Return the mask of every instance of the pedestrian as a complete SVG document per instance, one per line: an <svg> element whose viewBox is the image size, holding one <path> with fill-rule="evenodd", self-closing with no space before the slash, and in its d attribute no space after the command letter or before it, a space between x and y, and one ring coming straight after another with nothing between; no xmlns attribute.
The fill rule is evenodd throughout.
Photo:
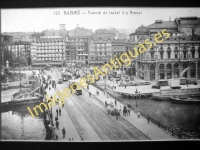
<svg viewBox="0 0 200 150"><path fill-rule="evenodd" d="M121 107L120 105L119 112L121 116L121 110L122 112Z"/></svg>
<svg viewBox="0 0 200 150"><path fill-rule="evenodd" d="M138 110L137 115L139 119L140 117L140 112Z"/></svg>
<svg viewBox="0 0 200 150"><path fill-rule="evenodd" d="M62 108L64 108L64 102L62 105Z"/></svg>
<svg viewBox="0 0 200 150"><path fill-rule="evenodd" d="M109 93L107 93L107 98L109 98Z"/></svg>
<svg viewBox="0 0 200 150"><path fill-rule="evenodd" d="M72 141L74 141L74 139L72 137Z"/></svg>
<svg viewBox="0 0 200 150"><path fill-rule="evenodd" d="M51 90L51 88L49 86L49 90Z"/></svg>
<svg viewBox="0 0 200 150"><path fill-rule="evenodd" d="M61 116L61 109L59 107L59 116Z"/></svg>
<svg viewBox="0 0 200 150"><path fill-rule="evenodd" d="M69 138L69 141L71 141L71 138Z"/></svg>
<svg viewBox="0 0 200 150"><path fill-rule="evenodd" d="M115 99L115 106L117 106L117 101Z"/></svg>
<svg viewBox="0 0 200 150"><path fill-rule="evenodd" d="M59 121L57 119L56 123L56 127L59 131Z"/></svg>
<svg viewBox="0 0 200 150"><path fill-rule="evenodd" d="M105 89L104 91L104 96L105 94Z"/></svg>
<svg viewBox="0 0 200 150"><path fill-rule="evenodd" d="M107 101L105 101L105 107L107 107L108 103L107 105Z"/></svg>
<svg viewBox="0 0 200 150"><path fill-rule="evenodd" d="M50 116L50 118L53 118L53 115L51 111Z"/></svg>
<svg viewBox="0 0 200 150"><path fill-rule="evenodd" d="M127 109L128 112L129 117L130 115L131 109L129 107L128 110Z"/></svg>
<svg viewBox="0 0 200 150"><path fill-rule="evenodd" d="M89 90L89 85L88 83L87 90Z"/></svg>
<svg viewBox="0 0 200 150"><path fill-rule="evenodd" d="M65 138L65 134L66 134L65 128L62 129L63 139Z"/></svg>
<svg viewBox="0 0 200 150"><path fill-rule="evenodd" d="M126 90L126 86L125 84L125 88Z"/></svg>
<svg viewBox="0 0 200 150"><path fill-rule="evenodd" d="M56 116L55 119L56 122L58 120L58 116Z"/></svg>
<svg viewBox="0 0 200 150"><path fill-rule="evenodd" d="M58 109L56 109L57 117L58 115Z"/></svg>
<svg viewBox="0 0 200 150"><path fill-rule="evenodd" d="M56 84L54 84L55 89L56 88Z"/></svg>
<svg viewBox="0 0 200 150"><path fill-rule="evenodd" d="M126 114L125 112L125 108L123 108L123 116L127 115Z"/></svg>
<svg viewBox="0 0 200 150"><path fill-rule="evenodd" d="M89 92L89 97L91 97L91 92Z"/></svg>
<svg viewBox="0 0 200 150"><path fill-rule="evenodd" d="M98 89L96 92L96 93L98 97Z"/></svg>
<svg viewBox="0 0 200 150"><path fill-rule="evenodd" d="M150 117L148 113L147 118L148 124L150 120Z"/></svg>

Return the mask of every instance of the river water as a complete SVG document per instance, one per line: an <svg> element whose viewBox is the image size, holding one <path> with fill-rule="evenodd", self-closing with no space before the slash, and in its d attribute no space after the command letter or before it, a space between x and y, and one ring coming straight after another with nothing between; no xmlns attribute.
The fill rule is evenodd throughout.
<svg viewBox="0 0 200 150"><path fill-rule="evenodd" d="M168 126L172 127L177 125L181 127L187 132L195 132L199 134L200 134L200 105L194 104L180 104L174 103L167 101L161 101L150 99L141 99L125 98L118 95L118 97L126 102L130 103L133 106L138 108L143 112L150 115L152 117L162 123Z"/></svg>
<svg viewBox="0 0 200 150"><path fill-rule="evenodd" d="M34 104L16 106L1 113L2 127L2 140L47 140L51 138L51 132L46 123L45 122L45 113L40 113L37 117L33 118L31 117L29 111L28 113L27 107L33 108L38 103Z"/></svg>

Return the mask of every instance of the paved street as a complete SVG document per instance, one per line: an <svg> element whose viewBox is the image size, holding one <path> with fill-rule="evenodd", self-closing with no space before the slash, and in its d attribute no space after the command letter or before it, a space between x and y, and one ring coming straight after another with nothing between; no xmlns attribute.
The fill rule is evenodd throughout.
<svg viewBox="0 0 200 150"><path fill-rule="evenodd" d="M76 141L80 141L82 137L83 141L90 141L113 140L146 140L150 139L124 119L120 120L116 120L115 117L112 117L107 114L107 111L102 102L95 98L89 98L86 90L84 90L82 95L78 96L74 95L67 99L66 99L64 108L62 108L62 113L61 118L59 115L59 123L60 121L59 130L56 129L56 132L59 138L57 139L61 140L62 136L61 130L64 126L66 130L66 136L65 141L67 141L73 137ZM64 87L68 87L67 83L62 84L57 84L56 91L61 91ZM58 80L59 72L53 71L52 77ZM53 107L53 113L54 119L56 114L56 109L60 106L56 105L58 106ZM47 93L54 96L55 91L53 88ZM64 117L62 116L64 113Z"/></svg>

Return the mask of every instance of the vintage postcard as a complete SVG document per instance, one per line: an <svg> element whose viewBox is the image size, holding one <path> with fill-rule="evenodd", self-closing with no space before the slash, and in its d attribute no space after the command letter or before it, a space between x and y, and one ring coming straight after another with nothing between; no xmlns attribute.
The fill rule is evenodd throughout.
<svg viewBox="0 0 200 150"><path fill-rule="evenodd" d="M200 139L200 12L200 8L118 7L68 7L64 8L40 8L18 9L1 9L1 111L1 141L51 141L74 142L130 141L171 140Z"/></svg>

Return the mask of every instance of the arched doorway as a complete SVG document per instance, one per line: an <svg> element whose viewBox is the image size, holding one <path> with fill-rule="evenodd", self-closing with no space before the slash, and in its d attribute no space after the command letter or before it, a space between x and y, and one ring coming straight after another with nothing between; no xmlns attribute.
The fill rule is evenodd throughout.
<svg viewBox="0 0 200 150"><path fill-rule="evenodd" d="M171 64L167 64L167 79L171 79L172 77L172 69Z"/></svg>
<svg viewBox="0 0 200 150"><path fill-rule="evenodd" d="M160 64L159 66L159 70L160 74L159 75L159 79L164 79L165 78L164 69L164 64Z"/></svg>
<svg viewBox="0 0 200 150"><path fill-rule="evenodd" d="M195 63L191 63L191 67L190 74L191 78L195 78L196 76L196 70Z"/></svg>
<svg viewBox="0 0 200 150"><path fill-rule="evenodd" d="M151 64L150 67L150 78L151 82L153 80L155 80L155 65Z"/></svg>
<svg viewBox="0 0 200 150"><path fill-rule="evenodd" d="M177 64L174 64L174 78L179 78L179 64L175 63Z"/></svg>
<svg viewBox="0 0 200 150"><path fill-rule="evenodd" d="M186 64L188 63L183 63L183 70L186 69L188 65ZM186 71L183 75L183 77L187 78L187 72L189 71Z"/></svg>

